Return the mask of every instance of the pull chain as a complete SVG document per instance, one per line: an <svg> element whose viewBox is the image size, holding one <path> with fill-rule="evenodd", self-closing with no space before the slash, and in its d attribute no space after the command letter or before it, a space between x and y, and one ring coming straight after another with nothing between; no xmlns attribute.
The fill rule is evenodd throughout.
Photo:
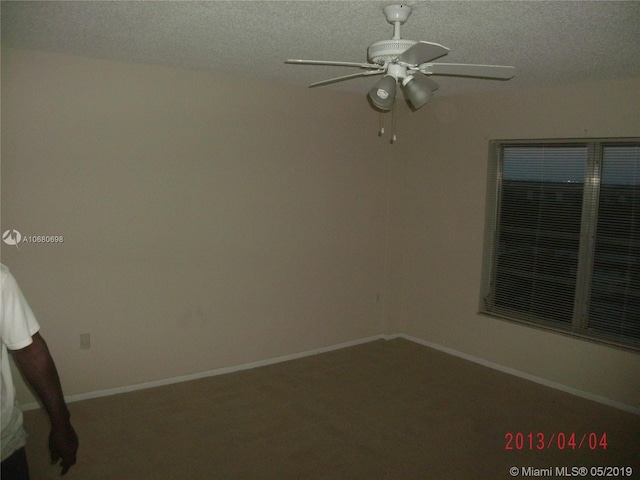
<svg viewBox="0 0 640 480"><path fill-rule="evenodd" d="M383 136L385 131L384 126L384 113L381 112L379 115L379 132L378 136Z"/></svg>
<svg viewBox="0 0 640 480"><path fill-rule="evenodd" d="M395 132L396 128L395 113L395 104L392 108L391 113L391 139L389 143L394 144L397 138Z"/></svg>
<svg viewBox="0 0 640 480"><path fill-rule="evenodd" d="M390 143L393 144L397 141L396 131L395 108L394 106L391 110L391 134ZM378 136L381 137L385 134L385 118L384 120L385 113L380 112L379 117L379 129Z"/></svg>

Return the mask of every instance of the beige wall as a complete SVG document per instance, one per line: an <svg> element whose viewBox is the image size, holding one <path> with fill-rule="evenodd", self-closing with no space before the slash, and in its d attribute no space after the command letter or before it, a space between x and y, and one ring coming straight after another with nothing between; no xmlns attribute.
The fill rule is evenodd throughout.
<svg viewBox="0 0 640 480"><path fill-rule="evenodd" d="M640 136L637 80L437 98L415 114L402 107L398 113L398 144L376 137L378 118L361 96L148 66L123 64L58 55L2 49L2 231L11 227L32 235L65 235L63 245L23 245L20 251L4 246L1 260L13 269L38 315L63 376L66 394L78 394L249 363L382 334L401 333L596 395L640 408L640 368L639 355L477 315L482 257L488 143L489 139L619 136ZM92 349L79 350L79 334L91 332Z"/></svg>
<svg viewBox="0 0 640 480"><path fill-rule="evenodd" d="M394 257L403 259L402 284L397 290L399 308L395 311L394 322L398 330L432 343L574 388L630 405L640 407L640 355L478 315L484 225L488 144L491 139L524 139L640 136L640 91L638 79L521 90L505 90L499 93L438 98L414 115L416 121L408 124L406 134L408 147L404 158L395 215L402 241L394 249Z"/></svg>
<svg viewBox="0 0 640 480"><path fill-rule="evenodd" d="M13 270L38 317L62 375L67 395L135 384L259 361L370 337L382 331L384 305L376 300L383 288L389 146L376 136L378 123L364 97L151 66L122 64L61 55L2 49L2 231L13 227L25 235L64 235L64 244L23 244L19 250L3 245L1 260ZM80 351L79 335L91 333L92 348Z"/></svg>

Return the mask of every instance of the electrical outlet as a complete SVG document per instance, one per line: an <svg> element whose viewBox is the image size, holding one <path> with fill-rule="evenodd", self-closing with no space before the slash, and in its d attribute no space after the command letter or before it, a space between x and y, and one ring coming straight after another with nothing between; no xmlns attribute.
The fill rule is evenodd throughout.
<svg viewBox="0 0 640 480"><path fill-rule="evenodd" d="M90 349L91 340L90 339L90 334L88 333L83 333L85 334L80 334L80 348L84 350L85 349Z"/></svg>

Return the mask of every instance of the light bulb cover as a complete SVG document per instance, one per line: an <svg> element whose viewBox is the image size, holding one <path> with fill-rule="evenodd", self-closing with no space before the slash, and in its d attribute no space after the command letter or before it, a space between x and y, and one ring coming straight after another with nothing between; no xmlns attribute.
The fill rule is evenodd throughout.
<svg viewBox="0 0 640 480"><path fill-rule="evenodd" d="M372 87L368 94L374 106L381 110L387 111L392 108L396 96L397 84L396 78L390 75L386 75Z"/></svg>
<svg viewBox="0 0 640 480"><path fill-rule="evenodd" d="M403 80L402 85L403 93L414 109L418 109L428 102L431 98L433 93L428 81L423 81L423 77L420 75L410 75Z"/></svg>

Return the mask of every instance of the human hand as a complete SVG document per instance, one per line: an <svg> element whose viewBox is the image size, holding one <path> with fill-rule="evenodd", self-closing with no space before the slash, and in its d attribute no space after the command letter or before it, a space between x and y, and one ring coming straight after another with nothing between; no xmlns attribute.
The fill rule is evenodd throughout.
<svg viewBox="0 0 640 480"><path fill-rule="evenodd" d="M56 464L60 459L62 468L61 475L65 475L76 462L76 456L79 444L78 436L72 426L69 424L62 427L52 427L49 437L49 446L52 464Z"/></svg>

